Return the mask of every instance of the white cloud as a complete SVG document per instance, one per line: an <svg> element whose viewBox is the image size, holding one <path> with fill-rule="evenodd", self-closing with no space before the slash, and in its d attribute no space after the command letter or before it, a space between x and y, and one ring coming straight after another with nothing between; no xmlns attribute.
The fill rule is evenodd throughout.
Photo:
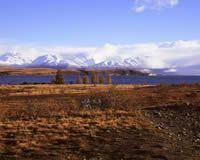
<svg viewBox="0 0 200 160"><path fill-rule="evenodd" d="M102 46L97 47L75 48L63 46L38 47L28 46L24 45L0 44L0 55L7 52L16 53L20 53L26 57L32 58L32 59L40 55L48 54L63 55L67 55L84 54L91 58L94 58L96 62L100 62L108 58L113 57L120 56L123 58L127 58L131 57L133 58L140 57L141 59L145 59L147 66L152 68L175 67L182 67L194 65L200 65L200 41L198 40L184 41L180 40L172 42L148 43L137 44L123 45L117 45L108 43Z"/></svg>
<svg viewBox="0 0 200 160"><path fill-rule="evenodd" d="M178 5L179 1L180 0L135 0L135 4L133 8L133 9L136 13L140 13L145 11L146 10L158 10L166 8L171 8L177 5Z"/></svg>
<svg viewBox="0 0 200 160"><path fill-rule="evenodd" d="M145 6L143 5L141 6L139 6L134 9L136 13L140 13L144 11L145 10Z"/></svg>

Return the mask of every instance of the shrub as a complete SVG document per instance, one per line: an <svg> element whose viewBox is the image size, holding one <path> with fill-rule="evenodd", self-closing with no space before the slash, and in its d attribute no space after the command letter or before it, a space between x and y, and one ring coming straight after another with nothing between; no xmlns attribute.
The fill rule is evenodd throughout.
<svg viewBox="0 0 200 160"><path fill-rule="evenodd" d="M110 99L109 97L105 97L105 94L93 93L88 96L84 97L83 96L80 102L80 107L83 108L91 109L94 108L104 109L110 107Z"/></svg>
<svg viewBox="0 0 200 160"><path fill-rule="evenodd" d="M115 94L115 89L111 89L113 88L110 89L106 92L99 92L91 91L89 94L82 97L80 97L80 107L83 108L92 109L96 108L101 109L114 108L120 105L119 100L120 102L120 100L116 93Z"/></svg>

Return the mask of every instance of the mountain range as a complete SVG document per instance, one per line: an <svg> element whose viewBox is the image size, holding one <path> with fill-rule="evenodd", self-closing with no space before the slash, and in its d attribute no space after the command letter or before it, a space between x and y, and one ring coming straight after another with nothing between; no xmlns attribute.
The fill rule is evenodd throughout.
<svg viewBox="0 0 200 160"><path fill-rule="evenodd" d="M26 57L20 54L16 53L15 54L11 53L7 53L0 56L0 65L3 66L25 67L49 67L60 68L58 67L67 68L72 67L79 68L86 67L99 68L132 68L140 70L140 71L149 73L151 75L159 75L157 74L166 75L175 75L179 74L184 75L200 75L200 72L198 68L200 68L198 65L185 67L178 67L158 68L160 69L153 68L149 65L149 61L150 61L149 57L142 56L140 57L131 57L127 58L115 57L108 58L104 60L97 63L93 58L89 58L86 56L82 54L74 55L58 55L48 54L36 57L37 58L31 59Z"/></svg>
<svg viewBox="0 0 200 160"><path fill-rule="evenodd" d="M59 56L51 54L48 54L37 57L33 59L26 58L20 54L17 54L7 53L0 56L0 65L19 66L23 67L32 66L37 67L41 66L50 67L61 67L59 66L66 67L88 67L105 68L109 67L110 68L114 67L114 68L118 67L135 68L141 68L143 67L145 62L144 60L139 58L140 57L132 58L132 57L124 59L120 57L116 57L108 58L105 60L98 63L96 63L94 59L90 58L88 58L84 55L80 54L76 55L62 55L64 56L59 55Z"/></svg>

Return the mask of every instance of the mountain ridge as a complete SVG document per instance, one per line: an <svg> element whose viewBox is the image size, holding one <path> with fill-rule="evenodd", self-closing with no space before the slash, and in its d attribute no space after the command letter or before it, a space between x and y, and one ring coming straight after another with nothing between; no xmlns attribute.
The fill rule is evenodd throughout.
<svg viewBox="0 0 200 160"><path fill-rule="evenodd" d="M90 58L82 54L74 55L63 55L45 54L32 59L24 57L24 56L18 53L6 53L0 56L0 66L5 66L22 67L33 67L66 68L92 68L97 69L101 68L108 69L115 68L136 69L146 73L146 72L152 75L174 75L178 74L191 75L200 75L199 66L199 65L194 66L182 67L172 67L154 68L149 65L149 63L152 60L147 57L143 56L139 57L135 57L123 58L119 56L115 57L110 57L97 63L93 58Z"/></svg>

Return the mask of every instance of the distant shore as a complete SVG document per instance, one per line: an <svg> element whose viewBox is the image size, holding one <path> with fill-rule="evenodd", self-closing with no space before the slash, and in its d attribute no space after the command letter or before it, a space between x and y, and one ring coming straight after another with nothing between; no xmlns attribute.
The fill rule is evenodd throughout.
<svg viewBox="0 0 200 160"><path fill-rule="evenodd" d="M93 71L104 74L121 75L135 75L146 76L150 74L143 72L137 70L137 69L119 68L106 68L102 69L88 68L69 68L65 69L60 69L67 75L72 75L87 74L92 71ZM33 68L22 68L0 66L0 75L55 75L58 69L54 68Z"/></svg>

